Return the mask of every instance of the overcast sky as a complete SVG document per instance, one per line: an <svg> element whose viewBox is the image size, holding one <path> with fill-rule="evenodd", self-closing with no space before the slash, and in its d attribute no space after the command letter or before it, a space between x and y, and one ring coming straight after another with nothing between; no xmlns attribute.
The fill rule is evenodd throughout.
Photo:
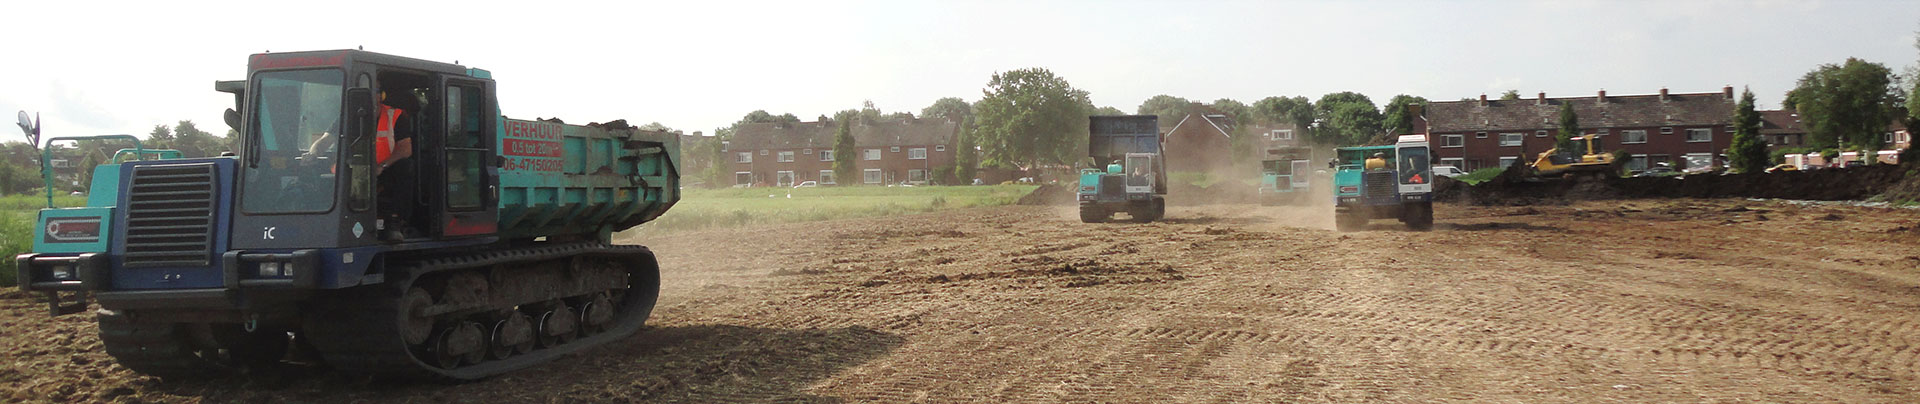
<svg viewBox="0 0 1920 404"><path fill-rule="evenodd" d="M467 1L436 5L414 2L107 2L32 0L6 6L4 59L0 59L0 112L40 111L49 137L125 133L144 135L154 126L191 118L203 129L222 134L221 111L233 105L231 96L213 91L214 80L242 79L249 53L354 48L489 69L498 81L503 113L515 118L558 117L577 123L623 119L709 133L756 109L795 114L806 120L873 101L881 110L915 112L944 96L976 101L992 73L1044 66L1090 94L1095 104L1133 112L1146 98L1163 93L1205 102L1226 97L1249 103L1268 96L1318 96L1352 89L1381 103L1401 92L1442 101L1519 89L1523 95L1588 96L1603 88L1613 95L1719 91L1723 85L1751 87L1765 108L1775 107L1796 78L1819 65L1857 57L1902 71L1920 58L1913 45L1920 22L1920 1L1710 1L1392 2L1168 1L768 2L680 1L667 2Z"/></svg>

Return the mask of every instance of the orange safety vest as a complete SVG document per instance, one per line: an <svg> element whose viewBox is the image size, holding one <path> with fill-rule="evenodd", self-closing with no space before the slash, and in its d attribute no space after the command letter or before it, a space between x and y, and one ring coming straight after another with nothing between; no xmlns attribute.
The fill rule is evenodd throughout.
<svg viewBox="0 0 1920 404"><path fill-rule="evenodd" d="M382 104L378 108L379 117L377 123L375 149L376 155L375 165L386 161L391 154L395 144L395 123L403 110Z"/></svg>

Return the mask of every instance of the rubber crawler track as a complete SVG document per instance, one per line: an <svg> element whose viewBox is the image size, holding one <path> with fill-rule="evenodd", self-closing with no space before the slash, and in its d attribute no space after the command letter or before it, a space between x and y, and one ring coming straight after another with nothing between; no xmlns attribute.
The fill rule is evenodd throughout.
<svg viewBox="0 0 1920 404"><path fill-rule="evenodd" d="M384 377L455 382L479 379L542 363L570 353L630 336L642 327L657 301L659 284L659 272L652 252L644 246L622 246L593 243L566 244L480 252L390 264L388 283L346 289L316 299L303 327L305 334L329 365L340 371L371 374ZM576 257L614 258L626 261L631 271L629 290L610 326L603 332L581 338L559 346L537 349L526 354L453 369L438 368L417 358L401 339L397 321L401 294L421 275L443 271Z"/></svg>

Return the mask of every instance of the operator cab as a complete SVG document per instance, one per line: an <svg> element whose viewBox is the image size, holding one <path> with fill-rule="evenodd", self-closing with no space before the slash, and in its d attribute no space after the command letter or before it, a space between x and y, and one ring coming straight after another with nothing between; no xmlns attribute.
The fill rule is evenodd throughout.
<svg viewBox="0 0 1920 404"><path fill-rule="evenodd" d="M494 84L484 71L455 65L354 50L253 54L240 113L229 113L242 135L232 241L234 249L351 247L444 239L491 234L497 211L489 190L497 186L497 173L491 163L499 114L493 97Z"/></svg>

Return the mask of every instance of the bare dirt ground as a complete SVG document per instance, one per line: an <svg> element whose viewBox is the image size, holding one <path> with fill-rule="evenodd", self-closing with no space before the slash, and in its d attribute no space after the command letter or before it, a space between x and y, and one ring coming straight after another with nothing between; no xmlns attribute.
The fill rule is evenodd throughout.
<svg viewBox="0 0 1920 404"><path fill-rule="evenodd" d="M1380 220L1366 233L1334 233L1328 211L1247 205L1173 207L1162 224L1078 224L1071 207L1028 206L671 235L630 240L652 246L665 266L663 299L648 329L626 341L500 378L462 385L422 385L372 381L310 368L178 383L132 375L100 352L88 318L47 319L40 306L18 298L0 300L1 401L515 402L528 401L783 402L879 401L884 402L1675 402L1914 402L1920 390L1920 211L1734 200L1641 200L1540 207L1437 207L1437 230L1420 234Z"/></svg>

